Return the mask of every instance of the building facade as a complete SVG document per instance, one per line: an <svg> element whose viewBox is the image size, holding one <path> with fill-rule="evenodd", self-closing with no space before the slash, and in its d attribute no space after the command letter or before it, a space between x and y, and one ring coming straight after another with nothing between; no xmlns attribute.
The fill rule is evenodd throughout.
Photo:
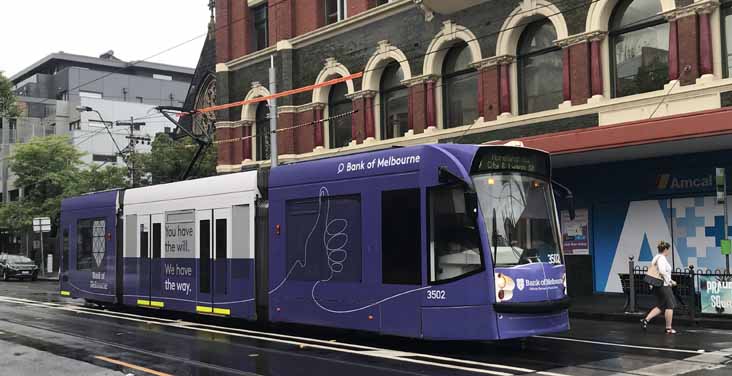
<svg viewBox="0 0 732 376"><path fill-rule="evenodd" d="M515 140L553 152L556 176L576 191L586 221L577 228L584 232L584 241L566 260L575 293L619 292L618 273L623 272L631 255L643 265L660 239L674 244L674 267L724 268L718 242L724 237L723 207L712 198L713 187L704 183L716 167L732 167L724 157L732 127L732 83L728 43L732 38L732 1L702 0L466 0L457 1L291 0L272 1L216 0L216 102L222 104L267 96L269 59L274 56L278 91L285 91L363 72L360 78L278 99L278 147L282 163L397 146L443 142L482 143ZM218 172L225 173L268 163L268 108L265 101L217 111L216 135L219 145Z"/></svg>
<svg viewBox="0 0 732 376"><path fill-rule="evenodd" d="M82 56L61 52L51 54L11 77L19 103L26 113L26 117L38 119L48 127L50 134L68 134L79 149L87 153L83 160L88 163L123 163L114 142L122 148L129 144L130 128L114 126L115 121L130 121L131 116L146 125L132 130L136 137L151 138L158 133L172 130L172 124L153 110L158 105L180 106L184 103L195 69L155 63L142 62L131 64L116 58L111 51L97 57ZM87 106L99 112L77 112L77 106ZM145 152L149 150L147 143L138 145L137 151ZM111 136L106 132L104 124L110 126Z"/></svg>

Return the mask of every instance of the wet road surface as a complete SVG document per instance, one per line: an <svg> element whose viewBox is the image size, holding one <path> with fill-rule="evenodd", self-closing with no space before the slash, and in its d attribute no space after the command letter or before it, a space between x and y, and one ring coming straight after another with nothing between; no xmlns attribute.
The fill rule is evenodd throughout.
<svg viewBox="0 0 732 376"><path fill-rule="evenodd" d="M300 326L259 326L251 323L201 316L175 314L141 309L109 310L83 306L82 302L58 296L57 282L0 282L0 350L0 374L24 374L158 375L292 375L296 376L345 375L351 376L372 375L549 375L732 375L732 331L684 328L675 336L665 335L659 321L645 333L635 324L573 319L571 332L507 342L440 342L415 340Z"/></svg>

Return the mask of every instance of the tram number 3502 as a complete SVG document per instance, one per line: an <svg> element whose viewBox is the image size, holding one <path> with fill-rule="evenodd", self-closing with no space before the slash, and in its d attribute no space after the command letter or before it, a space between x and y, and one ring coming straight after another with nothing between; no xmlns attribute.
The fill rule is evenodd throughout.
<svg viewBox="0 0 732 376"><path fill-rule="evenodd" d="M430 300L445 300L446 298L446 294L445 290L428 290L427 293L427 299Z"/></svg>

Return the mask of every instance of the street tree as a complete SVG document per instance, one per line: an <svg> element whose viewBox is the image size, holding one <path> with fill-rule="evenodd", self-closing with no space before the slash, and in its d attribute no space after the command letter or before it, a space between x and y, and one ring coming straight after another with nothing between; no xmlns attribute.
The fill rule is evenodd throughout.
<svg viewBox="0 0 732 376"><path fill-rule="evenodd" d="M21 112L16 102L16 99L12 89L12 82L3 75L3 72L0 71L0 117L17 117L21 115Z"/></svg>
<svg viewBox="0 0 732 376"><path fill-rule="evenodd" d="M186 138L175 140L165 133L159 133L153 141L151 153L133 155L135 159L134 164L141 176L146 177L144 184L159 184L179 181L194 156L198 146L192 139ZM207 147L201 154L188 178L198 178L216 175L216 147L212 145Z"/></svg>
<svg viewBox="0 0 732 376"><path fill-rule="evenodd" d="M61 202L64 198L87 192L125 186L125 169L113 166L86 166L81 159L84 154L71 144L66 136L35 137L26 143L16 145L9 161L9 167L16 176L16 186L24 188L24 196L20 201L0 206L0 226L13 230L21 230L29 228L34 217L41 216L51 217L54 224L58 224Z"/></svg>

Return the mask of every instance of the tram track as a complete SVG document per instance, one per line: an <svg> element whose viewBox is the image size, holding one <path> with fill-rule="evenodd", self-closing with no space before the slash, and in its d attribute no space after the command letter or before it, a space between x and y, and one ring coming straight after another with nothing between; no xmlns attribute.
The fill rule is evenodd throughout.
<svg viewBox="0 0 732 376"><path fill-rule="evenodd" d="M530 368L436 355L419 352L395 350L365 345L261 331L164 318L140 314L65 304L35 301L29 299L0 296L0 302L19 304L40 308L55 309L86 316L93 316L147 324L194 332L225 336L245 340L263 341L284 346L293 346L299 350L328 351L410 364L417 367L430 367L438 369L449 369L462 373L508 376L523 374L530 374L548 376L567 376L561 373L540 370L549 370L565 367L567 364L532 359L527 361L535 365ZM35 324L29 325L24 321L17 324L91 340L102 345L113 346L122 350L155 357L173 362L182 361L186 364L234 374L257 375L239 371L204 362L198 362L166 354L147 351L65 331ZM276 352L289 356L308 356L330 362L339 361L330 357L321 357L301 351L281 350L268 348L264 351ZM603 372L613 372L617 370L581 364L575 368ZM611 355L623 354L606 347L595 351ZM345 361L346 363L364 367L367 363ZM652 352L663 351L677 351L673 349L654 348ZM408 374L422 374L401 369L399 373ZM540 338L539 343L544 343L551 338ZM385 367L381 371L388 370L394 372L395 368ZM631 354L630 357L642 358L642 355ZM256 350L260 348L243 344ZM626 370L626 374L636 374Z"/></svg>

